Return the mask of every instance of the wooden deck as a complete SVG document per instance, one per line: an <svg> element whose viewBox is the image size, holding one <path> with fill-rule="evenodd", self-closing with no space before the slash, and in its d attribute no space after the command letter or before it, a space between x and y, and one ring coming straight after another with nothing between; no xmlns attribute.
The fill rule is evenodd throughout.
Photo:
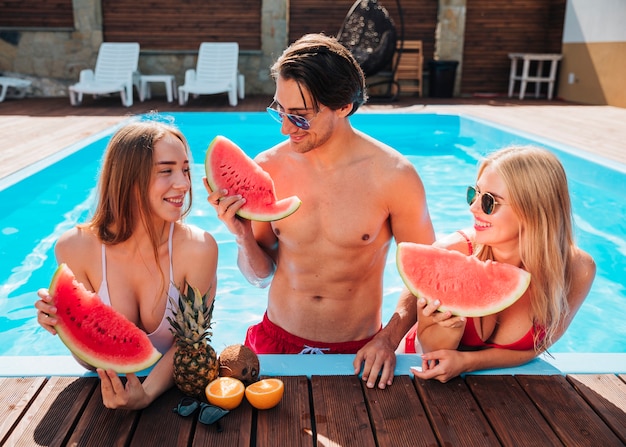
<svg viewBox="0 0 626 447"><path fill-rule="evenodd" d="M4 446L182 446L325 446L392 447L415 446L624 446L626 442L626 376L606 375L533 376L477 375L458 378L446 384L417 380L407 375L397 377L393 385L385 390L363 388L360 378L353 376L284 376L285 394L280 404L271 410L256 411L245 401L216 424L209 426L197 422L196 415L185 418L172 411L183 395L173 388L144 411L107 410L102 404L97 377L0 378L0 444Z"/></svg>

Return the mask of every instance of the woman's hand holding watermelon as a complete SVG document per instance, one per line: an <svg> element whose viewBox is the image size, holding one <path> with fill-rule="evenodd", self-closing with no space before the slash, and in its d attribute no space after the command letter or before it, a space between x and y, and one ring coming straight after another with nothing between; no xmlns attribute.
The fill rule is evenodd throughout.
<svg viewBox="0 0 626 447"><path fill-rule="evenodd" d="M37 315L37 321L44 329L53 335L58 335L55 326L58 322L56 315L57 310L56 306L52 304L53 300L49 293L49 290L45 288L40 288L37 293L40 299L35 302L35 308L38 310ZM82 360L73 353L71 354L80 365L89 370L93 370L93 367Z"/></svg>
<svg viewBox="0 0 626 447"><path fill-rule="evenodd" d="M55 316L57 310L55 306L51 304L52 300L47 289L43 288L37 291L40 300L36 301L35 306L38 311L37 318L38 323L47 331L53 335L56 335L56 331L54 327L57 323Z"/></svg>
<svg viewBox="0 0 626 447"><path fill-rule="evenodd" d="M440 333L438 337L438 348L445 348L456 349L464 332L466 320L464 317L457 316L453 316L450 311L438 312L437 310L441 304L437 299L429 303L423 298L419 298L417 301L418 325L417 329L418 337L422 337L433 325L439 326L437 327L450 329L450 331ZM428 351L430 347L422 345L424 350Z"/></svg>

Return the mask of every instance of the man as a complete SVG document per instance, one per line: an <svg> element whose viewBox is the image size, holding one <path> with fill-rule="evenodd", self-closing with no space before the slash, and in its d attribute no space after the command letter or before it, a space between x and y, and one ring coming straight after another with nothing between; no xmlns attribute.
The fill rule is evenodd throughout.
<svg viewBox="0 0 626 447"><path fill-rule="evenodd" d="M352 128L348 118L366 101L364 76L356 60L336 39L318 34L305 35L287 49L271 68L276 84L274 101L267 111L279 122L287 140L258 155L256 161L272 176L278 197L299 196L302 206L288 218L273 222L250 222L234 215L245 202L239 195L229 196L227 191L209 191L209 201L216 209L218 216L235 236L239 248L238 265L250 283L263 287L269 284L268 307L262 322L249 328L245 343L258 353L357 353L354 360L355 374L360 372L368 387L373 387L380 372L379 388L392 384L395 365L395 349L416 318L415 297L407 297L399 302L395 313L383 329L381 318L384 268L391 239L429 244L434 241L434 232L427 207L423 184L411 163L395 150Z"/></svg>

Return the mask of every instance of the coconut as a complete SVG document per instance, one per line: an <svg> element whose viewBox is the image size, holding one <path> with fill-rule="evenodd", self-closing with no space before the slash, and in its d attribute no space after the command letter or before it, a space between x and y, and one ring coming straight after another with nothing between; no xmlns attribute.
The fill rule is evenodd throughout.
<svg viewBox="0 0 626 447"><path fill-rule="evenodd" d="M256 353L249 348L241 344L226 346L219 356L219 375L225 377L233 377L238 379L247 384L255 382L258 380L260 369L259 359Z"/></svg>

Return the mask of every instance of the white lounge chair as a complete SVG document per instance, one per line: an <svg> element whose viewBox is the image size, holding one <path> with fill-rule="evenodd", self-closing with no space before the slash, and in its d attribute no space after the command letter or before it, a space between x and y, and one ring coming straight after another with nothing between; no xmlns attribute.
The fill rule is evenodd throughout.
<svg viewBox="0 0 626 447"><path fill-rule="evenodd" d="M228 93L229 105L236 106L239 98L244 98L243 76L238 71L238 62L239 48L237 42L205 42L200 44L196 69L188 69L185 74L184 85L179 86L179 102L181 106L187 103L189 94L197 95L208 94Z"/></svg>
<svg viewBox="0 0 626 447"><path fill-rule="evenodd" d="M133 74L137 71L140 48L139 43L119 43L107 42L101 44L98 54L95 70L87 69L81 70L78 83L68 87L71 105L79 105L82 101L83 94L91 94L95 96L119 92L123 106L130 107L133 103L133 84L136 79Z"/></svg>
<svg viewBox="0 0 626 447"><path fill-rule="evenodd" d="M26 93L26 89L31 85L31 81L17 78L10 77L0 76L0 102L4 101L6 97L8 89L11 88L16 91L15 97L20 98L24 97Z"/></svg>

